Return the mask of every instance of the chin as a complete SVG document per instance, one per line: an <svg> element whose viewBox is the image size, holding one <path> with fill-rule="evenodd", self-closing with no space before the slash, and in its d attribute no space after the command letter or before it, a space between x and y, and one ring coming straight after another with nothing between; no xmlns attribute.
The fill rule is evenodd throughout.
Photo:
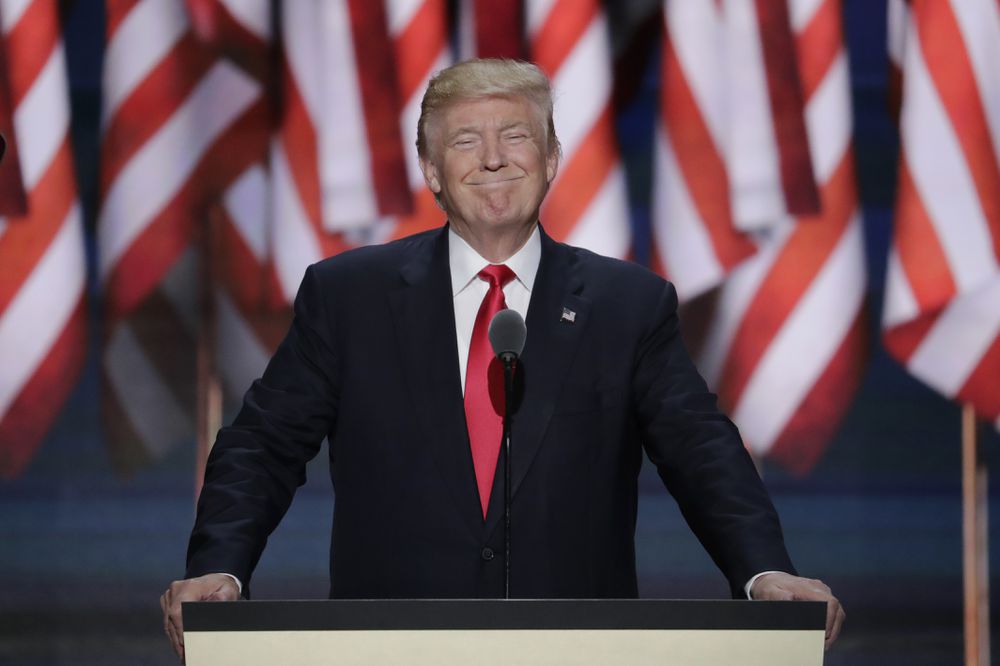
<svg viewBox="0 0 1000 666"><path fill-rule="evenodd" d="M493 227L509 227L513 228L526 226L530 223L524 221L524 217L514 211L506 210L500 213L486 212L482 218L486 221Z"/></svg>

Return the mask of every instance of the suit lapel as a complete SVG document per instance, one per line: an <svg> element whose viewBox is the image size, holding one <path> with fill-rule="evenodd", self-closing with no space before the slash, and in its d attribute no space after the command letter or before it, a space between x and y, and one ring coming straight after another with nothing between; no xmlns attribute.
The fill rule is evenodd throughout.
<svg viewBox="0 0 1000 666"><path fill-rule="evenodd" d="M516 383L520 390L512 431L512 497L516 494L539 450L567 372L589 320L590 301L580 295L583 285L576 263L576 257L570 249L554 241L542 232L542 256L532 293L526 322L527 336L518 371L522 375ZM487 535L503 521L503 477L499 468L487 519Z"/></svg>
<svg viewBox="0 0 1000 666"><path fill-rule="evenodd" d="M390 304L407 383L434 459L464 521L477 537L482 532L482 517L468 442L458 364L454 309L448 255L448 236L446 227L437 234L426 236L427 247L417 249L412 258L400 271L404 286L390 294Z"/></svg>

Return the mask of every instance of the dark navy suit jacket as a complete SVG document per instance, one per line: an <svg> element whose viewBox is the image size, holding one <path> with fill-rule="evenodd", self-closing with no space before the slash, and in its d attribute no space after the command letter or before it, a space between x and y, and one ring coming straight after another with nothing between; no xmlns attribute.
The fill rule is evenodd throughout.
<svg viewBox="0 0 1000 666"><path fill-rule="evenodd" d="M324 437L328 437L335 505L330 564L331 596L363 598L470 598L503 596L502 474L497 474L486 521L482 517L468 441L459 375L446 228L339 255L309 267L296 299L294 323L260 379L253 384L233 425L221 430L211 454L188 554L188 576L228 571L248 583L269 535L283 515ZM674 287L641 267L554 242L543 233L541 260L526 319L528 334L519 369L512 437L512 535L511 596L527 598L620 598L637 596L634 547L638 476L644 448L693 530L727 578L735 597L753 574L767 570L792 571L777 516L733 424L721 414L685 350L679 334Z"/></svg>

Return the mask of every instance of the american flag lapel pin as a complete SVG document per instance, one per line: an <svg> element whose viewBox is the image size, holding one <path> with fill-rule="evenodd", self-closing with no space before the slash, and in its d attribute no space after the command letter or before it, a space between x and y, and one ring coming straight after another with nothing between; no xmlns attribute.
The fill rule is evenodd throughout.
<svg viewBox="0 0 1000 666"><path fill-rule="evenodd" d="M564 321L570 323L575 323L576 315L575 311L569 309L564 307L560 318L560 322Z"/></svg>

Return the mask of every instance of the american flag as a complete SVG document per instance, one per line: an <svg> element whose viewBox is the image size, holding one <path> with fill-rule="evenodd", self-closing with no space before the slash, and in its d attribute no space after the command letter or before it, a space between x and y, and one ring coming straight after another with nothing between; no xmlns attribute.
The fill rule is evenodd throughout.
<svg viewBox="0 0 1000 666"><path fill-rule="evenodd" d="M105 407L112 448L121 469L162 456L176 443L191 440L194 408L194 345L207 297L213 305L217 362L225 387L239 394L259 372L278 340L305 265L348 248L438 226L445 220L418 171L414 140L420 98L430 75L452 62L446 0L300 0L132 0L109 3L99 236L101 286L106 296ZM858 375L864 273L853 183L846 67L837 0L690 3L670 0L665 4L662 121L659 126L654 255L685 301L714 288L718 305L701 348L700 363L755 449L802 471L812 464L843 411ZM459 2L459 46L481 55L523 55L537 62L552 79L564 159L541 214L544 226L555 238L621 258L632 252L624 176L613 126L611 55L606 17L597 0L526 0L498 16L479 0ZM781 398L777 408L758 409L763 396ZM199 273L210 278L210 291L199 288Z"/></svg>
<svg viewBox="0 0 1000 666"><path fill-rule="evenodd" d="M108 1L103 91L100 208L97 225L99 274L105 302L104 387L104 419L114 464L123 471L165 455L173 446L190 440L193 430L195 384L194 345L199 324L198 247L206 245L209 212L225 190L251 165L260 160L259 141L246 140L268 124L268 111L260 83L235 64L221 58L198 38L186 5L172 0Z"/></svg>
<svg viewBox="0 0 1000 666"><path fill-rule="evenodd" d="M631 232L624 175L613 124L612 91L612 65L607 20L598 0L525 0L525 19L530 57L551 78L555 103L554 118L563 152L559 170L542 207L540 218L546 230L553 238L610 256L624 258L631 252Z"/></svg>
<svg viewBox="0 0 1000 666"><path fill-rule="evenodd" d="M70 141L70 115L65 59L57 4L48 0L20 1L0 1L0 24L3 36L0 53L0 124L9 145L0 174L0 360L0 477L11 477L23 470L48 430L74 384L82 364L86 339L84 297L86 274L81 210L77 197Z"/></svg>
<svg viewBox="0 0 1000 666"><path fill-rule="evenodd" d="M794 0L788 3L691 3L668 0L664 7L665 33L654 228L657 256L685 301L718 286L704 338L697 341L699 366L755 454L768 456L794 471L808 472L826 446L858 383L864 357L863 325L866 273L853 165L848 71L838 0Z"/></svg>
<svg viewBox="0 0 1000 666"><path fill-rule="evenodd" d="M189 0L194 14L203 16L201 34L222 55L233 59L267 87L275 124L264 148L265 158L249 167L224 194L216 213L222 235L212 254L220 272L214 288L215 359L226 397L237 397L259 376L288 324L290 303L307 264L363 242L375 242L440 225L441 213L423 185L415 154L415 136L410 137L411 157L399 136L414 134L420 94L432 70L445 66L446 22L443 2L390 2L384 8L353 3L304 2L275 5L267 1ZM374 54L363 50L374 48L384 71L373 71ZM343 142L344 126L353 127L354 141ZM411 188L416 211L403 215L388 215L410 209ZM344 66L363 61L367 66L350 72ZM385 47L392 34L392 52ZM397 99L409 100L402 109ZM344 52L345 44L357 53Z"/></svg>
<svg viewBox="0 0 1000 666"><path fill-rule="evenodd" d="M909 372L945 396L972 405L979 416L1000 425L1000 79L995 71L1000 60L1000 5L994 0L911 1L890 3L890 57L901 80L899 117L901 144L894 235L890 251L882 325L885 345Z"/></svg>
<svg viewBox="0 0 1000 666"><path fill-rule="evenodd" d="M260 372L281 337L291 303L306 265L348 248L439 225L443 219L431 196L416 196L418 171L403 142L430 71L447 63L443 2L366 3L355 0L306 0L274 4L268 0L143 0L109 4L104 143L105 169L99 232L109 321L105 360L107 423L118 466L126 469L163 455L176 443L192 437L194 406L194 346L200 326L214 328L217 368L227 391L238 396ZM139 36L157 23L164 26L152 39ZM150 177L155 169L167 174L167 183ZM127 186L120 182L127 171L134 172ZM207 295L198 283L207 279L211 285ZM208 311L198 307L207 298L212 305Z"/></svg>
<svg viewBox="0 0 1000 666"><path fill-rule="evenodd" d="M266 159L249 167L225 193L220 213L224 235L214 252L221 259L222 283L216 293L219 370L228 393L239 396L260 373L287 325L287 310L307 264L363 242L377 242L440 226L444 217L423 182L416 155L415 138L420 99L431 73L450 64L445 0L392 0L386 3L384 16L369 17L392 41L395 91L379 93L393 101L396 116L370 116L370 126L393 126L379 133L395 138L400 147L393 162L382 171L406 173L404 183L395 176L379 189L369 170L360 188L367 212L336 232L337 224L325 222L324 212L337 210L344 187L323 188L322 166L332 161L343 171L344 165L373 164L376 150L364 142L323 158L317 149L319 133L332 133L341 121L309 106L308 98L321 96L326 83L317 74L329 69L313 61L324 53L338 61L344 54L330 54L319 46L324 40L343 39L348 17L341 11L335 31L324 36L321 13L330 11L330 4L285 3L279 19L281 34L276 43L271 35L269 0L255 0L254 4L210 1L214 11L202 10L215 28L204 32L223 53L249 63L256 77L281 91L271 91L277 121ZM360 72L338 88L360 109L363 95L357 84L360 75L375 77L372 72ZM278 71L267 72L260 52L277 47ZM410 197L412 213L389 215L402 210ZM376 210L377 201L389 202ZM313 41L299 39L311 33Z"/></svg>
<svg viewBox="0 0 1000 666"><path fill-rule="evenodd" d="M414 212L399 122L402 106L397 80L395 51L384 3L358 0L312 1L281 4L280 123L272 146L271 163L273 207L273 259L285 299L291 302L306 266L351 246L372 241L395 216ZM354 230L357 234L336 233Z"/></svg>
<svg viewBox="0 0 1000 666"><path fill-rule="evenodd" d="M396 60L400 99L402 104L399 121L404 150L404 160L413 203L413 213L397 217L379 229L379 237L397 238L441 226L445 217L425 183L420 171L416 147L417 124L423 93L432 75L453 63L449 39L446 0L387 0L386 12Z"/></svg>
<svg viewBox="0 0 1000 666"><path fill-rule="evenodd" d="M273 28L270 0L187 0L194 30L200 42L220 60L228 60L256 81L268 113L259 117L260 123L242 139L254 146L254 158L210 206L205 222L211 239L200 248L208 254L211 271L201 277L209 282L209 292L201 294L208 302L215 319L199 323L214 329L204 332L208 344L214 344L216 370L226 397L238 397L261 372L287 325L286 305L271 260L270 187L267 167L275 105L269 90L277 76L272 51Z"/></svg>

